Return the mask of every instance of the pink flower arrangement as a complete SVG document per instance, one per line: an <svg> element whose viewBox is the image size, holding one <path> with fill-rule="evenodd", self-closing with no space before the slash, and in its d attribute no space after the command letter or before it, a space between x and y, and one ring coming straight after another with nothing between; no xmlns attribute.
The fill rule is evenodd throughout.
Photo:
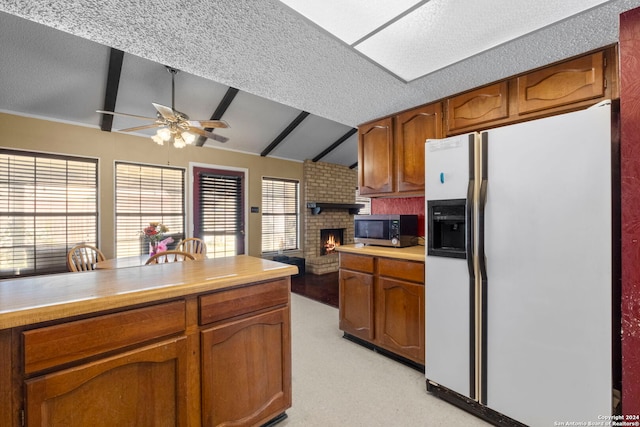
<svg viewBox="0 0 640 427"><path fill-rule="evenodd" d="M167 250L168 243L169 244L170 244L174 242L173 237L169 237L157 243L154 253L157 253L162 252Z"/></svg>
<svg viewBox="0 0 640 427"><path fill-rule="evenodd" d="M166 251L168 245L174 242L173 238L169 237L163 239L163 234L169 231L167 226L161 223L157 222L151 222L149 226L145 227L142 231L143 236L149 240L149 254L153 255L160 252Z"/></svg>

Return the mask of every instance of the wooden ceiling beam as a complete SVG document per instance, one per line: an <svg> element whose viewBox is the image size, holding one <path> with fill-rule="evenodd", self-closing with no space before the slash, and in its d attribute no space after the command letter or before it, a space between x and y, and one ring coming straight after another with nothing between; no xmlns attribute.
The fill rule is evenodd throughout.
<svg viewBox="0 0 640 427"><path fill-rule="evenodd" d="M220 120L239 91L237 88L229 87L227 91L214 112L209 120ZM199 147L203 146L207 139L206 137L200 136L194 144ZM215 128L205 128L206 131L213 132Z"/></svg>
<svg viewBox="0 0 640 427"><path fill-rule="evenodd" d="M115 48L111 48L108 69L104 104L102 110L107 111L115 111L115 108L123 62L124 52ZM102 131L112 132L113 116L109 114L102 114L100 127Z"/></svg>
<svg viewBox="0 0 640 427"><path fill-rule="evenodd" d="M305 119L310 113L303 110L276 138L272 141L266 149L262 151L261 156L264 157L266 156L274 149Z"/></svg>
<svg viewBox="0 0 640 427"><path fill-rule="evenodd" d="M330 146L311 160L314 162L318 161L332 151L357 132L357 128L352 128Z"/></svg>

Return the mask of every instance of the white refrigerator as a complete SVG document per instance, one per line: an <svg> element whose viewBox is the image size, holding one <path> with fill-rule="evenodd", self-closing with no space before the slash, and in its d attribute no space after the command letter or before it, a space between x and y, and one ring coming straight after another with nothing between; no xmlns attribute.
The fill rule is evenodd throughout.
<svg viewBox="0 0 640 427"><path fill-rule="evenodd" d="M425 153L427 253L426 260L426 367L427 388L437 395L478 414L490 414L490 418L505 416L516 422L532 426L550 426L557 422L599 422L612 412L612 168L610 103L601 103L590 109L439 140L427 140Z"/></svg>

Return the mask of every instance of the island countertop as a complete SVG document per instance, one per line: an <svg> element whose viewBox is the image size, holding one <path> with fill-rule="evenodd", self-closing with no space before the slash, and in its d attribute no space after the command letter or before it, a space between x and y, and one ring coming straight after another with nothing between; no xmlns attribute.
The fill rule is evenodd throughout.
<svg viewBox="0 0 640 427"><path fill-rule="evenodd" d="M181 262L107 270L37 276L0 281L0 330L20 326L166 299L238 286L248 283L279 278L297 274L296 266L245 255L212 259L193 262Z"/></svg>
<svg viewBox="0 0 640 427"><path fill-rule="evenodd" d="M361 246L353 244L348 245L342 245L337 247L336 250L340 252L350 253L354 254L374 256L424 262L425 260L425 247L420 245L401 248L369 245Z"/></svg>

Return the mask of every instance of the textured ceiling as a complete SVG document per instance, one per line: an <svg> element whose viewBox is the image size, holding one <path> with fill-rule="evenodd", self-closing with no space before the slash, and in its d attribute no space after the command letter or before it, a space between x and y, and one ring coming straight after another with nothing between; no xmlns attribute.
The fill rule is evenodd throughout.
<svg viewBox="0 0 640 427"><path fill-rule="evenodd" d="M374 0L326 0L322 2L311 2L307 0L279 0L404 81L410 81L451 65L495 47L563 20L605 3L609 0L505 0Z"/></svg>
<svg viewBox="0 0 640 427"><path fill-rule="evenodd" d="M42 1L34 0L1 0L0 10L73 34L107 47L112 47L154 62L171 66L198 77L211 80L211 85L231 86L240 89L242 95L264 98L282 104L284 115L295 116L300 110L340 124L347 129L369 120L415 106L616 42L618 37L618 17L621 12L640 6L640 0L614 0L569 19L524 36L408 83L403 82L276 0L199 0L188 2L173 0L141 0L133 2L88 2L77 0ZM94 63L82 65L88 70L105 68L109 56L103 52L94 52ZM42 44L42 55L54 64L57 59L46 46L47 40L33 40ZM73 89L73 79L83 80L82 70L70 69L69 88ZM61 99L47 99L45 90L43 102L60 103ZM302 147L290 147L290 151L301 151ZM73 42L64 49L73 50ZM9 81L2 75L2 85Z"/></svg>

